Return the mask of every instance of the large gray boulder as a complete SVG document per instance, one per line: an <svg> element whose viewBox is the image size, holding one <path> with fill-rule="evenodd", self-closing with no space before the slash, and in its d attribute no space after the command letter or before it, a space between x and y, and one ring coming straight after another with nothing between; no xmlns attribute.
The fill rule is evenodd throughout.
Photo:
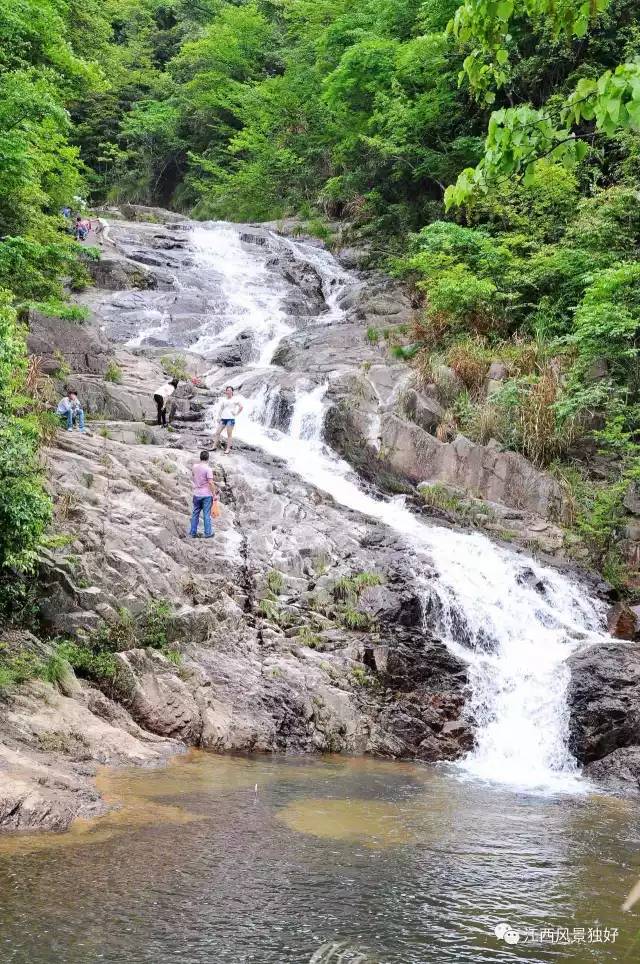
<svg viewBox="0 0 640 964"><path fill-rule="evenodd" d="M581 764L603 759L623 748L640 747L640 643L620 640L592 646L572 656L569 661L571 680L568 695L570 710L571 749Z"/></svg>
<svg viewBox="0 0 640 964"><path fill-rule="evenodd" d="M155 734L181 740L190 744L198 743L202 728L202 721L198 705L187 684L177 675L176 668L162 653L151 650L135 649L115 655L119 665L118 686L122 689L129 711L136 722L145 729Z"/></svg>
<svg viewBox="0 0 640 964"><path fill-rule="evenodd" d="M159 207L128 203L120 205L120 208L125 217L133 221L137 221L149 224L157 223L162 224L181 224L188 225L188 220L186 216Z"/></svg>
<svg viewBox="0 0 640 964"><path fill-rule="evenodd" d="M154 274L138 265L132 264L120 258L103 258L96 261L92 260L86 262L86 266L95 286L100 289L117 290L123 290L131 288L144 289L152 289L157 287L158 281Z"/></svg>
<svg viewBox="0 0 640 964"><path fill-rule="evenodd" d="M404 396L404 412L409 419L430 434L434 434L445 413L444 409L435 397L426 395L414 389L408 389Z"/></svg>
<svg viewBox="0 0 640 964"><path fill-rule="evenodd" d="M636 516L640 515L640 485L636 482L632 482L629 487L624 497L623 503L626 509L631 513Z"/></svg>
<svg viewBox="0 0 640 964"><path fill-rule="evenodd" d="M47 374L56 375L68 368L73 373L89 373L103 375L106 371L112 356L108 340L103 333L90 326L80 323L46 315L33 309L28 312L28 337L27 342L29 354L41 357L42 370Z"/></svg>
<svg viewBox="0 0 640 964"><path fill-rule="evenodd" d="M564 519L566 510L561 486L549 475L537 469L521 455L513 452L503 452L496 446L475 444L460 434L452 443L441 442L418 425L405 421L392 413L382 417L381 434L382 448L389 463L394 469L414 483L425 481L435 481L453 485L489 501L518 509L524 509L544 518Z"/></svg>
<svg viewBox="0 0 640 964"><path fill-rule="evenodd" d="M584 772L587 777L614 790L621 790L625 791L634 790L640 791L640 746L631 746L617 749L603 758L590 763L585 767Z"/></svg>

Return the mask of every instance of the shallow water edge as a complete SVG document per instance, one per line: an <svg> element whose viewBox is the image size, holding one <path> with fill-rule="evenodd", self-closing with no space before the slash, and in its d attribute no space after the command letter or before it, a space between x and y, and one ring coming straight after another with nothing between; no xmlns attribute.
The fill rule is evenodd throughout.
<svg viewBox="0 0 640 964"><path fill-rule="evenodd" d="M640 832L633 801L599 795L536 797L462 778L451 769L361 757L225 757L192 751L161 769L101 770L96 778L101 792L114 809L96 821L78 821L67 834L21 835L0 839L0 934L7 961L36 964L134 961L167 964L172 961L271 964L335 961L381 964L428 964L447 960L472 964L503 960L618 961L633 953L640 917L619 908L640 873ZM592 943L524 942L525 935L544 926L549 933L591 927ZM522 931L521 944L512 947L494 933L500 923ZM607 927L608 941L594 941Z"/></svg>

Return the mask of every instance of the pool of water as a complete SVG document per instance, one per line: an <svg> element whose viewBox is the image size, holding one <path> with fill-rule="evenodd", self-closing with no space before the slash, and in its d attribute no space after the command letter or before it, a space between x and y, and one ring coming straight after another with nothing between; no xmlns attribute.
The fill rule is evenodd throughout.
<svg viewBox="0 0 640 964"><path fill-rule="evenodd" d="M415 964L481 964L488 961L635 961L640 959L640 914L621 912L622 901L640 875L640 827L636 802L599 795L541 797L500 790L445 769L371 760L336 758L227 758L194 753L161 771L102 771L98 785L120 808L92 824L78 823L69 834L0 837L0 961L24 964L139 964ZM517 945L495 935L500 923L521 932Z"/></svg>

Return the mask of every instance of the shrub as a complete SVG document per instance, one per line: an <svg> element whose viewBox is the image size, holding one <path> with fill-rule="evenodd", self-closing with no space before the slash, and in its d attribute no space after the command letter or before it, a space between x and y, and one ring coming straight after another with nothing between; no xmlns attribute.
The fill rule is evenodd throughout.
<svg viewBox="0 0 640 964"><path fill-rule="evenodd" d="M28 307L39 311L48 316L59 318L63 320L78 322L85 322L89 316L89 310L85 306L74 304L55 298L50 298L43 301L34 301L29 303Z"/></svg>
<svg viewBox="0 0 640 964"><path fill-rule="evenodd" d="M436 221L424 228L411 238L412 255L398 263L396 273L405 274L415 273L419 278L432 277L440 271L456 266L467 266L471 272L495 279L500 276L509 262L509 255L506 249L485 231L461 226L451 222Z"/></svg>
<svg viewBox="0 0 640 964"><path fill-rule="evenodd" d="M465 329L480 333L488 331L495 327L496 321L495 307L499 299L497 287L491 280L479 278L464 266L457 266L439 274L436 279L419 284L428 292L428 309L437 315L442 314L447 317L451 328L458 329Z"/></svg>
<svg viewBox="0 0 640 964"><path fill-rule="evenodd" d="M111 383L118 384L122 383L122 370L118 364L114 361L110 361L104 376L104 380Z"/></svg>
<svg viewBox="0 0 640 964"><path fill-rule="evenodd" d="M368 614L361 611L351 605L347 605L341 614L341 620L346 629L363 631L372 629L375 624L373 619Z"/></svg>
<svg viewBox="0 0 640 964"><path fill-rule="evenodd" d="M59 648L56 648L44 665L44 678L53 685L58 685L69 675L70 666L69 662Z"/></svg>
<svg viewBox="0 0 640 964"><path fill-rule="evenodd" d="M282 573L274 569L267 574L267 585L269 589L274 595L278 595L282 591L284 584L284 579Z"/></svg>
<svg viewBox="0 0 640 964"><path fill-rule="evenodd" d="M460 424L461 431L471 440L484 445L493 439L507 445L513 444L513 426L508 408L491 400L487 400L478 404L470 406Z"/></svg>
<svg viewBox="0 0 640 964"><path fill-rule="evenodd" d="M352 682L355 686L368 688L374 685L376 681L365 666L354 666L350 672Z"/></svg>
<svg viewBox="0 0 640 964"><path fill-rule="evenodd" d="M147 647L160 650L172 662L179 666L181 658L180 652L169 644L169 629L173 611L169 602L162 600L156 600L148 605L143 615L136 621L128 610L121 608L116 621L110 624L106 624L80 641L64 640L60 642L45 671L54 683L64 672L64 663L68 663L79 675L100 683L112 683L117 676L118 666L115 654L135 647Z"/></svg>
<svg viewBox="0 0 640 964"><path fill-rule="evenodd" d="M266 619L277 624L280 622L280 610L278 604L272 599L268 597L264 597L259 601L258 608L260 615Z"/></svg>
<svg viewBox="0 0 640 964"><path fill-rule="evenodd" d="M623 581L617 544L621 537L625 514L623 500L631 482L640 475L640 469L634 459L616 481L595 483L587 477L584 471L574 467L555 465L553 471L563 485L574 510L573 528L588 551L591 562L604 573L605 566L608 571L607 579L618 587Z"/></svg>
<svg viewBox="0 0 640 964"><path fill-rule="evenodd" d="M173 615L173 608L167 600L155 600L149 603L140 621L138 632L141 646L159 649L166 649L169 641L169 632Z"/></svg>
<svg viewBox="0 0 640 964"><path fill-rule="evenodd" d="M51 503L44 489L41 468L38 461L39 423L24 394L27 369L25 332L17 323L16 316L6 292L0 292L0 585L12 580L16 573L32 571L36 560L36 552L51 516Z"/></svg>
<svg viewBox="0 0 640 964"><path fill-rule="evenodd" d="M464 501L461 496L440 483L434 483L421 485L419 491L422 498L425 504L431 507L451 512L460 512L464 505Z"/></svg>
<svg viewBox="0 0 640 964"><path fill-rule="evenodd" d="M640 263L633 262L599 272L587 290L574 318L574 333L566 339L577 351L573 382L582 384L585 374L593 363L605 358L613 381L620 385L629 385L636 393L640 388L640 379L635 362L637 355L637 338L640 325Z"/></svg>
<svg viewBox="0 0 640 964"><path fill-rule="evenodd" d="M10 652L0 643L0 691L9 690L31 679L38 678L43 678L45 671L45 666L37 655L30 651Z"/></svg>
<svg viewBox="0 0 640 964"><path fill-rule="evenodd" d="M352 576L345 576L341 577L333 584L332 591L333 596L336 601L343 602L350 599L356 599L363 593L366 588L381 585L384 581L381 575L373 571L363 571Z"/></svg>
<svg viewBox="0 0 640 964"><path fill-rule="evenodd" d="M447 364L463 382L470 391L477 391L482 387L488 371L492 355L479 339L466 339L463 341L457 342L449 348L446 354L446 360Z"/></svg>
<svg viewBox="0 0 640 964"><path fill-rule="evenodd" d="M40 615L41 604L38 594L37 585L32 573L4 567L0 569L0 625L7 627L20 626L36 629Z"/></svg>
<svg viewBox="0 0 640 964"><path fill-rule="evenodd" d="M40 300L47 303L51 298L56 305L62 303L63 289L60 279L66 275L71 279L72 284L81 285L87 277L84 267L78 262L76 245L68 238L49 243L44 243L28 237L5 237L0 242L0 286L12 291L20 305L27 305L31 302Z"/></svg>
<svg viewBox="0 0 640 964"><path fill-rule="evenodd" d="M56 652L60 659L66 661L80 677L89 679L98 683L113 682L117 675L118 665L113 652L102 650L97 647L94 640L85 642L64 641L59 644Z"/></svg>
<svg viewBox="0 0 640 964"><path fill-rule="evenodd" d="M176 355L165 355L160 358L160 362L165 372L171 377L183 381L188 378L187 363L185 356L178 354Z"/></svg>
<svg viewBox="0 0 640 964"><path fill-rule="evenodd" d="M124 607L119 610L117 618L113 623L105 623L89 637L91 648L97 652L107 652L112 653L134 648L138 642L133 618L130 612Z"/></svg>
<svg viewBox="0 0 640 964"><path fill-rule="evenodd" d="M378 344L380 338L380 334L379 329L373 326L369 326L367 329L366 336L367 340L370 344L374 345Z"/></svg>
<svg viewBox="0 0 640 964"><path fill-rule="evenodd" d="M383 584L384 580L382 576L374 571L362 571L354 576L352 580L356 593L359 595L367 588L378 586Z"/></svg>
<svg viewBox="0 0 640 964"><path fill-rule="evenodd" d="M607 250L596 252L571 247L546 245L533 253L526 263L514 267L510 280L524 306L529 305L527 326L539 338L550 338L568 333L571 329L571 322L576 307L580 302L586 289L593 280L594 272L610 264L611 256ZM521 313L528 312L525 307Z"/></svg>
<svg viewBox="0 0 640 964"><path fill-rule="evenodd" d="M640 213L636 188L622 185L596 191L592 196L581 199L577 209L577 215L567 233L567 239L573 242L575 246L599 253L610 252L626 258L640 248Z"/></svg>
<svg viewBox="0 0 640 964"><path fill-rule="evenodd" d="M313 237L315 237L327 243L331 240L332 234L331 230L327 224L319 218L313 218L304 224L304 229L307 234Z"/></svg>
<svg viewBox="0 0 640 964"><path fill-rule="evenodd" d="M411 360L419 350L420 345L405 345L395 344L390 347L390 354L395 358L405 361Z"/></svg>
<svg viewBox="0 0 640 964"><path fill-rule="evenodd" d="M321 637L313 631L312 627L305 625L298 631L297 642L312 649L317 649L321 642Z"/></svg>
<svg viewBox="0 0 640 964"><path fill-rule="evenodd" d="M575 173L548 160L538 160L525 183L516 179L502 178L494 184L491 191L476 200L472 207L474 219L480 218L500 231L521 232L539 241L558 240L569 219L574 215L578 196L578 185Z"/></svg>

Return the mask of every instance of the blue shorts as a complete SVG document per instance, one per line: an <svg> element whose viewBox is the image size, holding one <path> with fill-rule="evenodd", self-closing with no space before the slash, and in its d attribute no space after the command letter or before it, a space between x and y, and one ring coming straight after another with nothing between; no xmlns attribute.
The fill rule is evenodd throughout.
<svg viewBox="0 0 640 964"><path fill-rule="evenodd" d="M222 426L227 427L231 426L231 427L235 426L235 418L230 418L232 419L220 419Z"/></svg>

